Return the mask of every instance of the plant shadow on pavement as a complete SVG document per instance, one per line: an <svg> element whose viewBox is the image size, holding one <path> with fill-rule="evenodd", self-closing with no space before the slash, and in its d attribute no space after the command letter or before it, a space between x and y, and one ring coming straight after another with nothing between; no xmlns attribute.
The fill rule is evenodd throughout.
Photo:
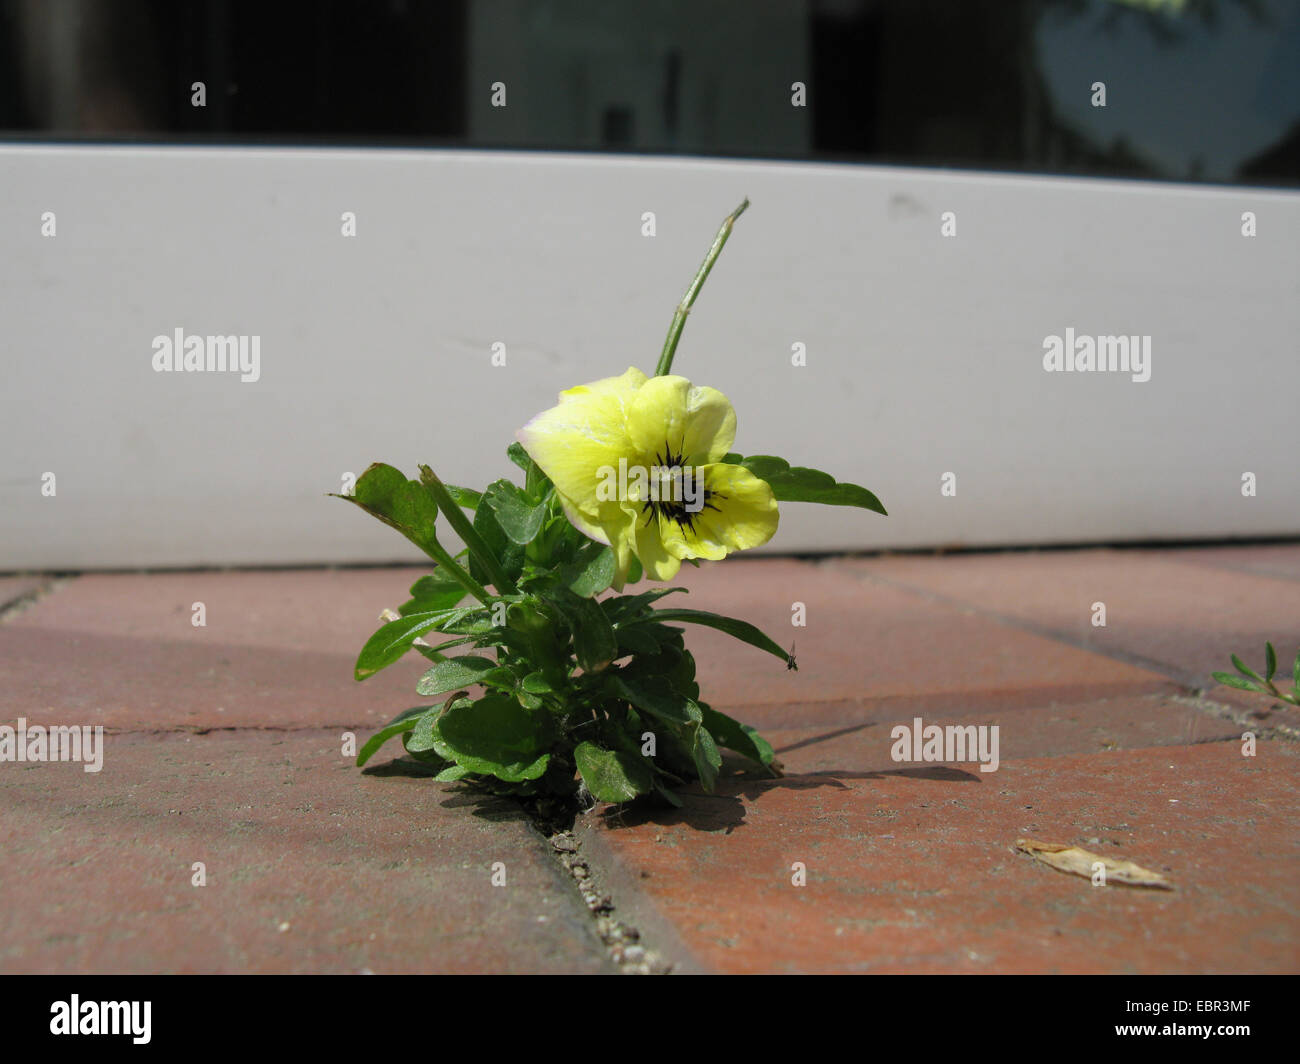
<svg viewBox="0 0 1300 1064"><path fill-rule="evenodd" d="M895 777L958 783L983 783L978 773L941 765L910 766L897 769L868 771L830 768L773 778L752 767L744 760L724 754L724 764L714 793L705 793L697 784L681 792L686 804L681 808L645 805L611 808L600 814L605 824L614 829L652 824L665 826L681 824L700 831L729 833L745 824L747 804L776 789L812 790L822 788L846 789L843 780L865 780ZM781 748L778 755L833 739L874 726L874 721L835 729Z"/></svg>
<svg viewBox="0 0 1300 1064"><path fill-rule="evenodd" d="M410 758L396 758L388 762L369 765L362 769L362 776L387 777L430 778L436 775L438 770L434 767Z"/></svg>
<svg viewBox="0 0 1300 1064"><path fill-rule="evenodd" d="M982 783L974 773L942 766L931 766L885 771L869 771L825 770L775 779L741 775L719 780L717 793L707 794L694 787L681 792L686 804L681 808L653 807L617 807L600 814L605 823L612 828L634 827L652 823L664 826L682 824L700 831L729 833L745 824L747 803L754 801L770 791L780 789L809 790L825 787L845 789L843 780L900 777L961 783Z"/></svg>
<svg viewBox="0 0 1300 1064"><path fill-rule="evenodd" d="M463 785L448 785L444 790L445 798L440 804L445 808L469 808L474 816L493 822L521 821L528 822L533 818L520 800ZM379 765L368 766L362 770L362 775L388 778L400 777L432 780L437 773L437 769L414 759L401 757Z"/></svg>
<svg viewBox="0 0 1300 1064"><path fill-rule="evenodd" d="M571 804L553 799L538 801L498 795L467 784L448 786L443 806L447 808L468 808L472 815L493 822L519 820L547 826L548 832L571 830L580 817L595 816L611 829L629 828L651 824L666 826L682 824L699 831L729 833L745 824L747 805L775 789L812 790L823 788L845 789L845 780L866 780L896 777L956 783L982 783L979 773L940 765L911 766L896 769L868 771L830 768L772 778L743 759L726 753L715 792L707 793L697 783L680 792L685 804L681 808L645 803L608 807L603 812L584 814ZM424 763L409 758L400 758L362 770L366 776L430 778L437 773ZM783 747L776 753L783 754L875 726L874 721L840 728Z"/></svg>

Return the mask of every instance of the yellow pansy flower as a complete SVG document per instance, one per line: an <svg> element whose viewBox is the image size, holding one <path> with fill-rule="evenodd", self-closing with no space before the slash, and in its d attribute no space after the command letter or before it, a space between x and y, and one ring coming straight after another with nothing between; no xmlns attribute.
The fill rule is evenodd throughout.
<svg viewBox="0 0 1300 1064"><path fill-rule="evenodd" d="M772 538L778 526L778 508L770 486L741 466L722 462L734 440L737 419L729 400L717 389L693 386L685 377L667 375L650 378L634 367L623 374L565 390L556 406L534 417L516 437L553 484L569 520L588 537L612 547L616 562L615 589L622 589L634 553L649 577L672 580L684 559L719 560L731 552L759 546Z"/></svg>

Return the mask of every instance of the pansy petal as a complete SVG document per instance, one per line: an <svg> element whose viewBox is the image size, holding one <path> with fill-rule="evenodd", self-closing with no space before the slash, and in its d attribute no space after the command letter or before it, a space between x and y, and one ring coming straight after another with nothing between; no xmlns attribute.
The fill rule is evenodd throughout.
<svg viewBox="0 0 1300 1064"><path fill-rule="evenodd" d="M515 435L530 456L550 479L558 491L578 509L589 516L598 514L601 500L596 492L602 483L602 470L617 470L619 458L629 455L631 447L626 428L627 411L645 376L638 370L631 368L624 374L562 392L560 404L534 417Z"/></svg>
<svg viewBox="0 0 1300 1064"><path fill-rule="evenodd" d="M634 535L635 513L629 508L618 503L601 503L599 515L592 515L585 513L564 496L557 492L567 518L579 531L593 540L611 547L615 558L614 590L622 590L634 551Z"/></svg>
<svg viewBox="0 0 1300 1064"><path fill-rule="evenodd" d="M676 576L681 564L680 556L669 553L661 524L672 526L673 522L648 513L636 522L636 554L647 576L652 579L667 581Z"/></svg>
<svg viewBox="0 0 1300 1064"><path fill-rule="evenodd" d="M722 535L706 520L697 519L692 526L682 531L682 557L718 561L724 559L731 550L723 541Z"/></svg>
<svg viewBox="0 0 1300 1064"><path fill-rule="evenodd" d="M620 508L605 503L605 526L610 535L609 541L615 556L615 579L613 585L616 591L621 591L624 585L634 551L634 542L636 519L636 513L624 504Z"/></svg>
<svg viewBox="0 0 1300 1064"><path fill-rule="evenodd" d="M557 490L556 494L560 501L567 518L578 530L591 539L597 542L609 545L610 541L608 534L603 527L587 515L571 500L561 492Z"/></svg>
<svg viewBox="0 0 1300 1064"><path fill-rule="evenodd" d="M718 559L717 548L723 548L723 554L757 547L769 541L777 530L779 519L777 502L769 485L741 466L726 464L715 464L697 468L709 493L706 504L685 534L686 546L696 553L691 556Z"/></svg>
<svg viewBox="0 0 1300 1064"><path fill-rule="evenodd" d="M680 456L684 465L700 465L717 462L730 450L736 432L736 417L730 401L719 390L694 386L684 377L669 375L649 379L636 392L627 414L627 425L632 444L645 458L666 457L663 452L671 451L673 456Z"/></svg>
<svg viewBox="0 0 1300 1064"><path fill-rule="evenodd" d="M683 524L668 517L659 517L651 527L656 528L664 549L670 555L680 560L696 557L686 539L686 534Z"/></svg>
<svg viewBox="0 0 1300 1064"><path fill-rule="evenodd" d="M565 390L559 396L561 403L597 396L616 399L626 404L648 380L645 374L635 367L629 367L622 375L605 378Z"/></svg>

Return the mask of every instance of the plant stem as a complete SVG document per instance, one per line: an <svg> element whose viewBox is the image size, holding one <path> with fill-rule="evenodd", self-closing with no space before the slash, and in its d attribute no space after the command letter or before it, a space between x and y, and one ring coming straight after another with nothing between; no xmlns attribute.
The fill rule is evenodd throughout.
<svg viewBox="0 0 1300 1064"><path fill-rule="evenodd" d="M456 562L454 558L435 538L432 544L425 544L424 548L448 574L485 605L490 605L492 598L487 589L474 580L471 575Z"/></svg>
<svg viewBox="0 0 1300 1064"><path fill-rule="evenodd" d="M666 375L670 372L676 349L688 315L708 275L726 243L735 222L750 204L747 197L723 222L705 259L694 279L675 311L656 370L655 376Z"/></svg>
<svg viewBox="0 0 1300 1064"><path fill-rule="evenodd" d="M493 553L470 523L460 508L451 497L446 488L429 466L420 465L421 480L433 496L441 512L445 515L455 531L486 571L499 595L517 594L517 588L503 573Z"/></svg>

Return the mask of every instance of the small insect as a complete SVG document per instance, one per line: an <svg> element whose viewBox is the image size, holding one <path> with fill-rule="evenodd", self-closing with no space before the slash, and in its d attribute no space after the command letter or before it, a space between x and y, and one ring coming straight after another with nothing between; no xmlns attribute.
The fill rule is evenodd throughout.
<svg viewBox="0 0 1300 1064"><path fill-rule="evenodd" d="M787 657L787 671L798 671L795 655L795 642L793 640L792 645Z"/></svg>

